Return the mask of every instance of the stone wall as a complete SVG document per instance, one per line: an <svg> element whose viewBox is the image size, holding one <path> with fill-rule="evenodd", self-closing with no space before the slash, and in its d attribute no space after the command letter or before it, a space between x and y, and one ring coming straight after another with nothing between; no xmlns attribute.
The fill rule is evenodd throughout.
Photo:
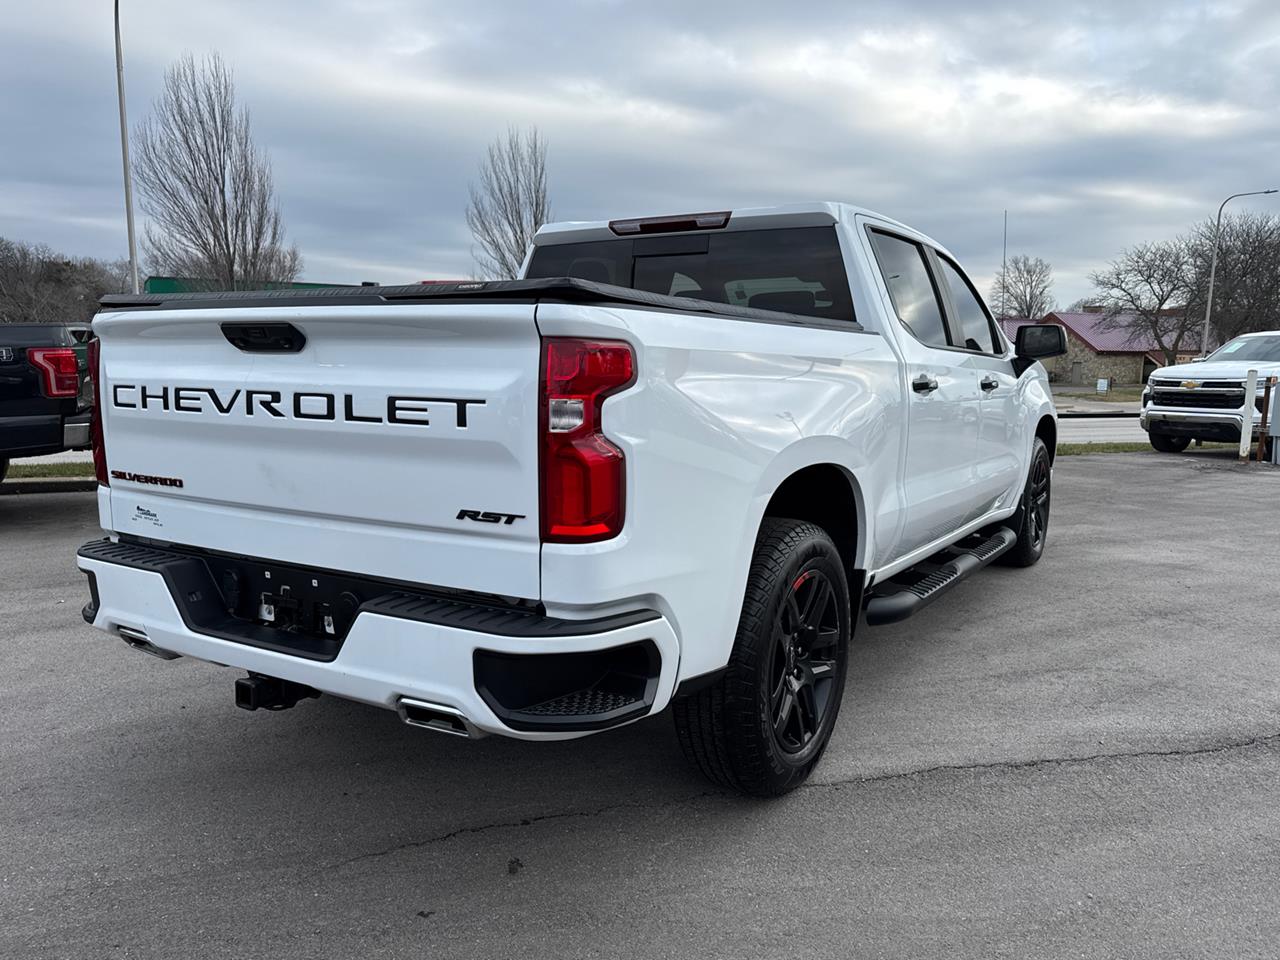
<svg viewBox="0 0 1280 960"><path fill-rule="evenodd" d="M1117 384L1136 384L1142 382L1145 353L1096 353L1068 328L1066 337L1068 350L1066 355L1050 359L1045 365L1052 381L1065 384L1077 383L1083 385L1094 384L1099 378L1108 378Z"/></svg>

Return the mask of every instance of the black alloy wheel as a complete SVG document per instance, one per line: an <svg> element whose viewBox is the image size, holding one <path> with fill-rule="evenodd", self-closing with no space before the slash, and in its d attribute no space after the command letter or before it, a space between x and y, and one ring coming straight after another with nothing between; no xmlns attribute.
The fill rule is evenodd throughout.
<svg viewBox="0 0 1280 960"><path fill-rule="evenodd" d="M1050 466L1047 456L1036 458L1032 466L1030 481L1027 496L1028 523L1027 527L1031 546L1038 552L1042 551L1047 533L1050 507Z"/></svg>
<svg viewBox="0 0 1280 960"><path fill-rule="evenodd" d="M769 709L775 741L782 752L795 755L803 752L822 728L835 686L840 625L836 591L827 576L819 569L809 568L794 580L778 614L769 671L771 691Z"/></svg>
<svg viewBox="0 0 1280 960"><path fill-rule="evenodd" d="M1017 512L1004 524L1013 528L1018 538L1014 546L996 560L1003 566L1028 567L1036 563L1044 552L1048 531L1051 502L1052 463L1048 449L1041 438L1036 437L1033 442L1031 461L1024 490Z"/></svg>

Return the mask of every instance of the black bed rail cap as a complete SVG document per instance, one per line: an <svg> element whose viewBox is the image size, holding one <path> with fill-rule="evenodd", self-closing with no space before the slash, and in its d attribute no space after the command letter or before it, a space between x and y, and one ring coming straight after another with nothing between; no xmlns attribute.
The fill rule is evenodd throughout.
<svg viewBox="0 0 1280 960"><path fill-rule="evenodd" d="M520 280L462 281L448 283L246 291L134 294L107 294L100 299L100 312L154 310L371 305L382 303L424 303L439 302L474 303L521 302L525 303L556 302L646 307L683 312L722 315L736 318L797 325L825 327L857 332L864 330L856 321L813 317L696 299L688 296L673 296L574 278L541 278Z"/></svg>

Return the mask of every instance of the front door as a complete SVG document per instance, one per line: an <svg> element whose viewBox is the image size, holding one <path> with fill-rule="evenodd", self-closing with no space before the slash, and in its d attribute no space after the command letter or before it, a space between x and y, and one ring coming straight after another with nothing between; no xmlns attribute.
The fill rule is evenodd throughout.
<svg viewBox="0 0 1280 960"><path fill-rule="evenodd" d="M1012 361L990 315L973 286L958 265L941 253L935 257L954 336L970 354L966 362L976 377L981 397L981 413L974 474L975 491L979 494L973 506L976 517L988 512L1021 484L1024 452L1029 448L1028 423L1020 411L1018 397L1018 379L1014 374Z"/></svg>
<svg viewBox="0 0 1280 960"><path fill-rule="evenodd" d="M972 355L954 345L945 319L943 301L930 264L931 254L917 241L877 228L870 231L871 243L895 314L906 333L897 337L903 352L908 390L908 426L904 475L905 523L894 555L900 557L950 534L974 515L977 493L974 486L981 417L981 393L978 372L971 367Z"/></svg>

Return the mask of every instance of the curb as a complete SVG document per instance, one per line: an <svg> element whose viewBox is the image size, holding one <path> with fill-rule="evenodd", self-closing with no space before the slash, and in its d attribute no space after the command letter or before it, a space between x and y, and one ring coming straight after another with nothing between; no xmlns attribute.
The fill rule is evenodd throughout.
<svg viewBox="0 0 1280 960"><path fill-rule="evenodd" d="M98 485L96 478L66 478L51 477L47 478L33 478L11 479L0 483L0 495L10 495L52 493L83 493L96 491Z"/></svg>
<svg viewBox="0 0 1280 960"><path fill-rule="evenodd" d="M1137 420L1140 415L1138 412L1058 412L1058 419L1119 419L1128 418Z"/></svg>

